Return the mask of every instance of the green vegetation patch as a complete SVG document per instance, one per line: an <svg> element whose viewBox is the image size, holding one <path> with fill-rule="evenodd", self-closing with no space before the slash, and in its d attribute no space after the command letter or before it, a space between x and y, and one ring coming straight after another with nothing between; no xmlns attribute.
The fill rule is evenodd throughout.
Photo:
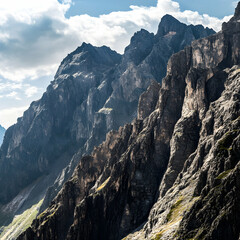
<svg viewBox="0 0 240 240"><path fill-rule="evenodd" d="M172 220L177 216L178 216L180 211L181 211L181 204L183 200L183 197L181 197L176 201L177 202L173 204L167 216L167 220L168 222Z"/></svg>
<svg viewBox="0 0 240 240"><path fill-rule="evenodd" d="M56 209L46 210L40 214L40 215L36 218L40 220L42 226L43 225L47 222L48 222L48 220L52 218L56 213L58 209L57 207Z"/></svg>
<svg viewBox="0 0 240 240"><path fill-rule="evenodd" d="M160 240L162 236L162 233L160 233L156 234L156 236L152 239L155 240Z"/></svg>
<svg viewBox="0 0 240 240"><path fill-rule="evenodd" d="M42 212L42 213L37 216L37 219L40 219L44 217L47 213L47 208L46 210Z"/></svg>
<svg viewBox="0 0 240 240"><path fill-rule="evenodd" d="M233 133L236 133L240 131L240 129L237 129L230 131L225 134L224 135L219 141L218 145L220 150L225 150L229 151L233 149L230 147L232 143L234 138L235 138L235 134Z"/></svg>
<svg viewBox="0 0 240 240"><path fill-rule="evenodd" d="M219 174L216 178L217 179L223 179L227 177L232 170L232 169L225 171Z"/></svg>
<svg viewBox="0 0 240 240"><path fill-rule="evenodd" d="M97 191L100 191L101 190L106 186L110 179L110 177L106 179L97 189Z"/></svg>
<svg viewBox="0 0 240 240"><path fill-rule="evenodd" d="M167 222L161 226L158 233L151 238L151 240L161 239L162 238L168 236L169 238L169 235L164 236L166 235L164 234L170 230L170 233L172 236L171 240L172 239L178 238L180 235L179 236L179 232L177 229L178 225L177 224L182 220L183 214L184 212L188 212L194 204L194 203L200 199L200 196L194 197L190 198L192 199L187 199L185 195L181 195L177 200L172 206L166 218Z"/></svg>
<svg viewBox="0 0 240 240"><path fill-rule="evenodd" d="M70 180L74 183L72 184L77 184L79 180L77 175L73 176Z"/></svg>
<svg viewBox="0 0 240 240"><path fill-rule="evenodd" d="M25 211L20 215L15 216L11 224L3 228L3 230L0 235L0 239L3 240L15 239L31 225L33 220L35 219L38 213L40 207L43 201L44 200L42 200Z"/></svg>

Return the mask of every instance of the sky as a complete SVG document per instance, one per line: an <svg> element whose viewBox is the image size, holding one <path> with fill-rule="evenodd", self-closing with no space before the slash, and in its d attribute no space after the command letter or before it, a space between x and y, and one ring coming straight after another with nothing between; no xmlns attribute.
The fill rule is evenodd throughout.
<svg viewBox="0 0 240 240"><path fill-rule="evenodd" d="M124 53L124 48L129 44L131 36L137 31L143 28L151 32L156 33L161 17L167 13L172 15L181 21L187 24L202 24L207 27L211 27L216 31L220 31L222 22L229 20L238 1L226 0L124 0L22 0L8 0L6 1L0 1L0 125L6 128L15 123L18 117L22 116L23 112L27 109L31 102L39 99L42 95L49 83L54 79L54 75L61 61L66 55L74 50L84 42L90 43L96 46L106 45L120 53Z"/></svg>

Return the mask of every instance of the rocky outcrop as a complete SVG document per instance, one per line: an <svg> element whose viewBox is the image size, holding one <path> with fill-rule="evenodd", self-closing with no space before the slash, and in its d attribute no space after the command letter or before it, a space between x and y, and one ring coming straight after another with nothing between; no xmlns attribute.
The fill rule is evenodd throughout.
<svg viewBox="0 0 240 240"><path fill-rule="evenodd" d="M4 136L6 130L0 125L0 146L2 144Z"/></svg>
<svg viewBox="0 0 240 240"><path fill-rule="evenodd" d="M236 47L237 40L240 35L240 27L236 28L239 4L234 17L228 24L223 24L223 31L211 37L194 42L191 47L191 66L185 78L186 86L184 103L182 107L182 115L175 126L170 145L170 155L167 169L159 187L159 197L150 212L147 223L143 226L141 230L129 235L125 239L226 239L239 239L239 231L237 227L239 223L238 214L238 192L239 184L237 179L239 160L239 138L240 92L239 83L240 79L239 70L239 52ZM174 55L169 64L170 69L174 59ZM213 52L206 49L212 49L216 47Z"/></svg>
<svg viewBox="0 0 240 240"><path fill-rule="evenodd" d="M138 119L120 128L118 132L114 131L109 133L105 142L93 151L91 155L83 158L70 180L66 184L47 210L35 220L30 228L17 239L21 240L52 239L147 239L238 239L240 232L238 228L239 222L239 166L240 86L240 75L238 43L240 36L239 13L240 3L234 17L229 23L223 25L223 31L210 37L195 41L190 46L172 56L168 64L167 75L163 80L161 86L155 82L140 96ZM159 34L164 34L165 28L160 28ZM66 220L64 213L69 214Z"/></svg>
<svg viewBox="0 0 240 240"><path fill-rule="evenodd" d="M48 88L46 92L40 100L32 103L30 107L24 114L22 118L18 119L18 123L7 130L0 152L0 201L1 205L0 212L0 225L8 225L15 214L20 214L45 197L48 187L52 186L56 180L60 186L64 180L62 177L62 171L69 163L71 159L78 150L84 148L84 145L91 133L94 116L91 113L99 110L108 96L105 93L111 90L110 82L99 91L103 91L101 101L96 101L92 104L90 97L94 91L98 92L97 87L99 87L106 77L111 75L110 70L116 66L121 60L121 56L115 52L106 47L96 48L88 44L84 44L73 53L67 56L63 61L56 75L55 79ZM82 119L82 125L77 124L78 119ZM79 135L80 128L85 129Z"/></svg>
<svg viewBox="0 0 240 240"><path fill-rule="evenodd" d="M80 137L77 133L77 129L74 124L75 115L78 108L86 106L86 100L93 88L99 86L104 76L104 72L108 71L120 61L121 57L116 53L105 47L99 48L92 47L91 45L84 44L62 62L55 79L44 94L41 100L32 103L30 107L24 114L23 118L19 119L17 124L9 128L6 133L5 140L2 145L0 154L0 180L1 184L0 199L0 203L5 203L12 199L21 190L39 177L45 174L51 173L57 169L59 171L68 163L69 159L77 150L82 141L88 137L89 133L83 132ZM89 104L88 112L92 111L95 106ZM77 75L72 75L73 71L77 71ZM89 125L92 119L89 116ZM85 125L85 130L90 127ZM99 62L101 57L101 65Z"/></svg>
<svg viewBox="0 0 240 240"><path fill-rule="evenodd" d="M211 189L215 187L219 188L221 183L230 171L239 161L238 152L238 147L232 152L233 156L229 156L231 161L226 154L229 148L221 146L222 139L224 139L227 132L234 128L233 132L236 134L233 136L234 142L239 136L238 128L239 120L239 99L236 98L236 93L239 92L239 87L236 88L236 92L232 93L232 88L239 85L240 78L238 72L240 66L235 66L231 70L226 69L228 76L225 82L225 89L218 100L212 102L203 119L199 121L200 125L199 137L197 147L190 152L183 152L183 150L193 148L194 131L195 127L192 128L192 133L188 135L189 125L185 125L179 132L179 124L183 124L186 120L186 117L180 119L175 127L174 133L171 142L171 153L167 170L160 186L160 195L153 207L149 215L148 222L144 227L143 233L139 233L128 239L147 239L161 236L161 239L188 239L192 238L197 239L239 239L230 233L210 236L209 230L215 225L214 219L221 218L222 209L220 197L224 198L229 194L226 192L219 192L214 195ZM202 207L199 214L194 210L201 201ZM189 140L185 141L190 145L180 147L187 135ZM196 228L195 222L199 221L200 218L203 224ZM188 227L186 227L186 220L190 214L192 216L188 223ZM209 206L210 198L214 199L214 205ZM235 218L235 212L229 212L230 216ZM209 178L210 179L214 185L208 186ZM181 154L188 155L184 161ZM234 229L237 223L232 221ZM231 204L227 199L224 204ZM225 148L225 154L223 154L223 148ZM209 233L208 237L203 234ZM229 168L225 166L229 164ZM233 143L229 142L230 146ZM232 126L233 123L237 125ZM233 190L227 189L231 192Z"/></svg>
<svg viewBox="0 0 240 240"><path fill-rule="evenodd" d="M215 138L221 137L211 149L212 153L209 157L210 162L208 167L206 170L203 162L203 165L198 172L199 180L197 181L195 190L193 196L199 198L187 214L185 214L181 222L177 231L177 239L188 239L192 237L204 239L239 239L239 235L240 233L238 228L239 222L239 167L240 145L239 137L240 135L240 119L232 117L229 120L227 127L228 132L224 134L220 131L216 132ZM239 77L235 75L233 80L239 82ZM216 137L217 133L220 135Z"/></svg>
<svg viewBox="0 0 240 240"><path fill-rule="evenodd" d="M138 119L140 119L142 120L149 116L154 110L158 101L160 86L160 84L155 81L152 81L152 82L146 91L140 96L138 106Z"/></svg>

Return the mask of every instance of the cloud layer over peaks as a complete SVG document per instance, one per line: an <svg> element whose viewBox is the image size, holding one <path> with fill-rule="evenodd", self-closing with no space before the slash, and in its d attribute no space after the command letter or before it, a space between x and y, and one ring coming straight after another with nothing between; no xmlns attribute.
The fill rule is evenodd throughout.
<svg viewBox="0 0 240 240"><path fill-rule="evenodd" d="M197 12L187 11L182 12L178 3L171 0L158 0L157 6L148 7L138 6L130 6L130 11L124 11L114 12L97 17L93 17L87 14L74 16L68 18L65 16L72 3L71 0L62 0L61 3L57 0L8 0L6 1L0 1L0 114L0 122L4 119L5 123L11 125L17 118L10 113L14 112L4 110L10 107L18 107L22 112L23 106L29 105L30 101L41 96L48 83L45 79L53 78L59 64L66 55L77 48L83 42L87 42L97 46L106 45L119 52L123 53L125 47L129 44L131 36L137 31L143 28L151 32L156 33L161 17L167 13L172 15L181 21L188 24L203 24L204 26L213 28L217 31L220 30L222 22L227 19L219 19L206 15L201 15Z"/></svg>
<svg viewBox="0 0 240 240"><path fill-rule="evenodd" d="M115 12L97 17L92 17L88 15L80 15L71 17L68 19L64 16L70 5L71 1L64 1L60 3L56 0L23 0L21 1L11 0L0 2L0 74L7 79L16 81L20 81L27 77L35 78L42 76L53 74L63 57L78 46L84 41L98 46L103 45L107 45L119 52L123 52L124 48L128 43L133 33L141 28L144 28L152 32L156 32L157 26L163 14L170 13L185 23L200 24L219 30L221 25L222 20L216 18L212 18L207 15L200 15L196 12L186 11L181 13L179 3L169 0L159 0L157 6L153 7L143 7L131 6L131 11L121 12Z"/></svg>

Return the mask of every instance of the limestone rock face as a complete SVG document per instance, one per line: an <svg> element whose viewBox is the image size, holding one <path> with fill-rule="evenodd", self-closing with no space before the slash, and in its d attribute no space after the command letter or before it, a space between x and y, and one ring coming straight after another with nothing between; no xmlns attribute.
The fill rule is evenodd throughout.
<svg viewBox="0 0 240 240"><path fill-rule="evenodd" d="M138 119L142 119L142 120L149 116L154 110L158 101L160 86L160 84L155 81L152 81L151 85L148 88L140 97L138 105Z"/></svg>
<svg viewBox="0 0 240 240"><path fill-rule="evenodd" d="M82 133L81 137L77 133L77 127L74 123L77 107L84 107L87 98L91 91L98 86L103 79L103 74L120 61L121 56L107 48L95 48L90 45L83 44L78 50L64 59L56 75L55 79L48 88L40 101L33 102L22 118L18 119L18 123L9 128L6 134L5 140L2 145L0 155L0 180L1 184L0 199L0 203L5 203L12 199L17 193L34 180L41 176L57 169L59 170L66 165L66 159L72 156L79 146L80 142L87 138L90 133ZM95 106L89 104L86 114L91 115L91 112ZM100 56L99 54L103 55L101 64L98 63ZM92 120L89 115L89 123ZM77 73L74 76L73 72Z"/></svg>
<svg viewBox="0 0 240 240"><path fill-rule="evenodd" d="M228 24L235 26L232 30L223 26L223 31L215 35L195 41L191 45L170 58L167 69L167 75L160 85L153 81L147 90L140 97L138 109L138 118L116 131L112 131L107 135L106 140L89 155L83 158L74 172L70 180L65 183L62 189L46 211L35 220L30 228L20 236L18 240L51 239L82 239L86 240L97 239L190 239L239 239L240 232L239 227L239 194L240 184L239 180L240 140L240 67L237 41L240 36L239 16L238 12L239 4L234 17ZM161 26L158 34L164 34L168 29ZM181 25L172 29L180 29ZM178 23L173 21L173 26Z"/></svg>

